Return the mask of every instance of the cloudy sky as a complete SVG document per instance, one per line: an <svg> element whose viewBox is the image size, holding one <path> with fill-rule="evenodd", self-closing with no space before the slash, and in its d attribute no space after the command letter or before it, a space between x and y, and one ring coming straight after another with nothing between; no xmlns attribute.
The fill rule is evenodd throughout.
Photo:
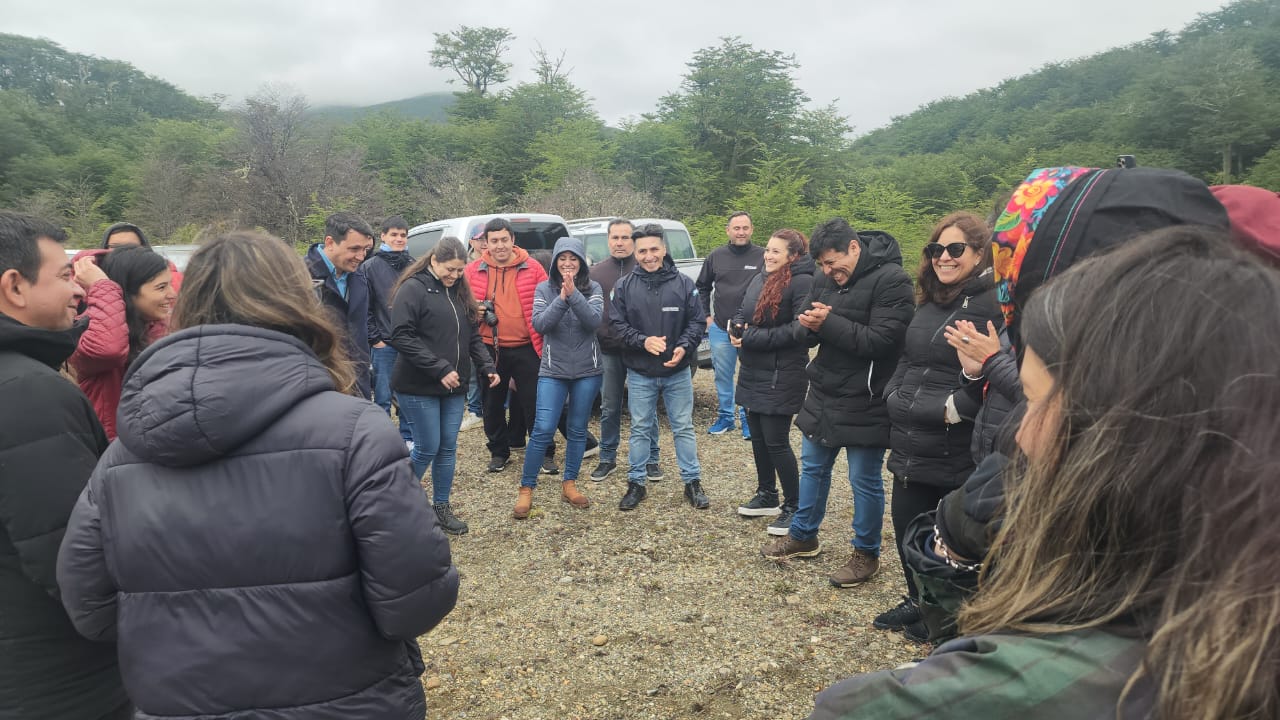
<svg viewBox="0 0 1280 720"><path fill-rule="evenodd" d="M125 60L196 95L224 94L236 101L265 83L285 83L304 93L313 105L374 103L452 88L447 72L428 66L433 34L465 25L504 26L516 34L508 59L515 64L512 81L531 80L532 50L539 44L554 55L563 50L571 79L593 97L600 116L610 123L653 109L661 96L678 88L686 64L697 49L717 44L720 36L736 35L759 48L794 53L798 62L797 83L818 104L836 101L860 135L937 98L968 93L1052 61L1070 59L1141 40L1157 30L1176 31L1201 13L1219 9L1222 0L1078 0L1040 3L982 0L832 0L792 1L650 0L622 3L605 0L476 0L446 3L439 0L120 0L64 1L0 0L0 31L49 38L71 51Z"/></svg>

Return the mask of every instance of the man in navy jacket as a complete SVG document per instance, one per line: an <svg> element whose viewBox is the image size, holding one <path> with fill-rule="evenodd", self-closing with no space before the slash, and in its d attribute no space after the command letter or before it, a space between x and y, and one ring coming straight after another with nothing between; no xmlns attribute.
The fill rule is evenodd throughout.
<svg viewBox="0 0 1280 720"><path fill-rule="evenodd" d="M348 353L355 366L357 386L355 392L365 399L370 398L370 345L368 341L369 290L366 276L360 268L373 243L373 231L367 222L352 213L340 212L326 218L324 242L311 245L305 259L322 303L334 311L336 324L345 331Z"/></svg>

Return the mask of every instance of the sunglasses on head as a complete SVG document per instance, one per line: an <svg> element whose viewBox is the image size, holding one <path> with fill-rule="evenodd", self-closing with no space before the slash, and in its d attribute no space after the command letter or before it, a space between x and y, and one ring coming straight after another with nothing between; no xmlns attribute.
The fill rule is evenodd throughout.
<svg viewBox="0 0 1280 720"><path fill-rule="evenodd" d="M941 257L944 251L953 259L961 257L969 246L963 242L957 242L946 245L936 243L930 243L924 247L924 254L931 259L937 259Z"/></svg>

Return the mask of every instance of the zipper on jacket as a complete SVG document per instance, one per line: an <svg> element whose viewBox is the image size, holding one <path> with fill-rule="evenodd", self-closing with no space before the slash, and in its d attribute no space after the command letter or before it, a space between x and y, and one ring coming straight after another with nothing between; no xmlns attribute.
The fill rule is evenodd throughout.
<svg viewBox="0 0 1280 720"><path fill-rule="evenodd" d="M867 376L867 388L871 399L874 399L875 397L874 391L872 389L872 377L874 370L875 361L873 359L870 365Z"/></svg>
<svg viewBox="0 0 1280 720"><path fill-rule="evenodd" d="M460 367L461 345L460 337L462 330L462 325L457 311L457 307L453 300L449 295L450 288L445 288L446 299L449 303L452 311L455 317L456 330L455 339L455 373ZM453 394L452 388L448 394Z"/></svg>

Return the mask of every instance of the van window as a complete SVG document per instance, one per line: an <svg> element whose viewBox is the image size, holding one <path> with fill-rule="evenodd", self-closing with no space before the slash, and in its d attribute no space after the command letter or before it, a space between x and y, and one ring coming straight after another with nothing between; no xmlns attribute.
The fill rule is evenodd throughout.
<svg viewBox="0 0 1280 720"><path fill-rule="evenodd" d="M436 244L442 236L444 232L444 228L434 228L408 237L407 250L409 254L416 258L420 258Z"/></svg>
<svg viewBox="0 0 1280 720"><path fill-rule="evenodd" d="M553 250L556 241L560 238L569 236L569 231L563 223L553 221L547 222L523 220L509 220L515 232L515 244L524 249L530 251L542 249ZM468 230L466 237L472 237L483 228L485 222L475 222Z"/></svg>
<svg viewBox="0 0 1280 720"><path fill-rule="evenodd" d="M603 233L584 233L577 235L584 243L589 261L594 264L604 259L609 255L607 234Z"/></svg>
<svg viewBox="0 0 1280 720"><path fill-rule="evenodd" d="M674 260L692 259L696 257L689 232L678 228L674 229L667 228L664 232L669 254Z"/></svg>

